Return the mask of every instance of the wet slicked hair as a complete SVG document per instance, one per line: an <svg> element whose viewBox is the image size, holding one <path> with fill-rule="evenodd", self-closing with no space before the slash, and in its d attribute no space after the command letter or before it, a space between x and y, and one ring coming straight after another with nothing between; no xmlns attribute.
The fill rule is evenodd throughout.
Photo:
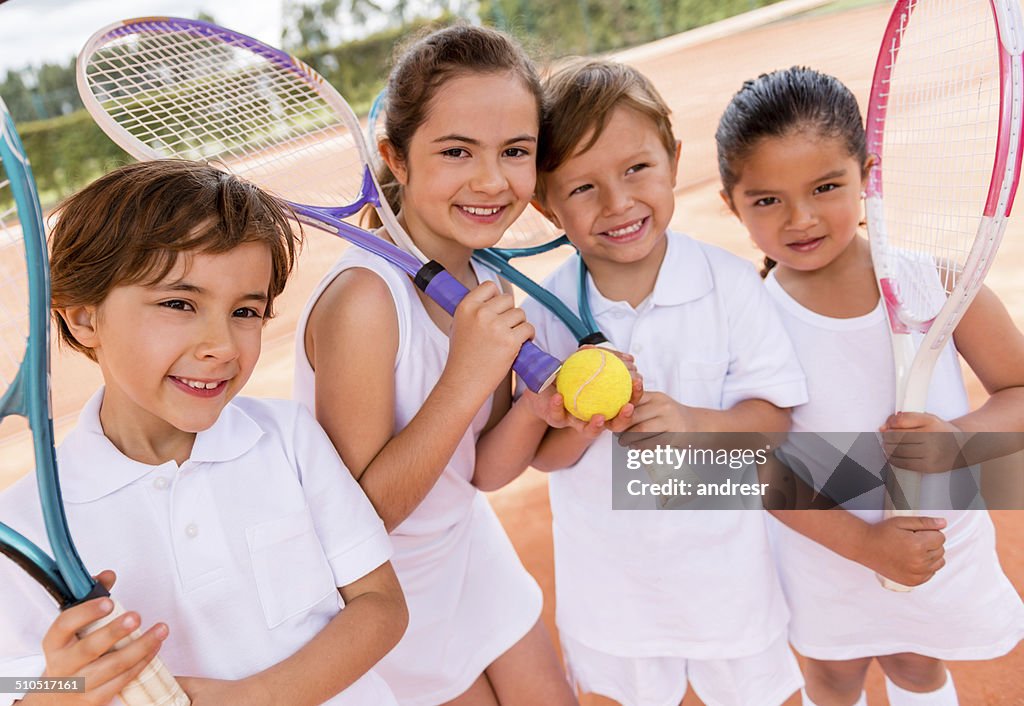
<svg viewBox="0 0 1024 706"><path fill-rule="evenodd" d="M272 257L272 273L268 288L267 317L271 316L273 299L280 294L292 269L300 242L290 226L287 206L250 183L203 163L180 160L162 160L128 165L108 173L63 202L56 211L57 220L51 235L51 288L53 308L101 304L115 287L158 282L168 275L180 255L197 252L215 254L227 252L244 243L255 242L266 244ZM60 315L54 317L60 340L94 360L94 352L77 341Z"/></svg>
<svg viewBox="0 0 1024 706"><path fill-rule="evenodd" d="M744 162L761 141L768 138L779 138L803 132L817 136L841 140L851 156L863 165L867 160L866 137L858 103L850 90L835 77L804 67L795 66L788 69L775 71L744 82L743 87L735 94L722 115L716 133L718 165L724 193L731 202L733 189L740 178ZM776 264L766 257L762 276Z"/></svg>

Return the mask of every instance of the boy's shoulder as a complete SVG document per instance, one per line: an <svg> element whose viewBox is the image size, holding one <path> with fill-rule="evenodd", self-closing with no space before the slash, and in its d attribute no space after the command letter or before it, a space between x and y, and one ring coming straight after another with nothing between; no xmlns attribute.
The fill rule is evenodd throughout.
<svg viewBox="0 0 1024 706"><path fill-rule="evenodd" d="M669 231L668 236L671 240L672 246L669 250L684 262L692 262L695 255L699 254L716 276L720 273L726 274L757 273L752 263L722 247L676 231ZM669 261L667 257L662 267Z"/></svg>
<svg viewBox="0 0 1024 706"><path fill-rule="evenodd" d="M296 428L316 423L310 411L299 402L288 399L237 396L228 405L222 413L235 414L240 413L254 422L263 432L272 433L293 434Z"/></svg>

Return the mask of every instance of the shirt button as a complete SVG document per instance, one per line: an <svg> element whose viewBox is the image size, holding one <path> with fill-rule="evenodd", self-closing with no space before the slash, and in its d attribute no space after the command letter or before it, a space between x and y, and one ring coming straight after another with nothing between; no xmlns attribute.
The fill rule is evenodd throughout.
<svg viewBox="0 0 1024 706"><path fill-rule="evenodd" d="M169 485L168 480L164 477L157 477L154 482L154 487L160 490L166 489Z"/></svg>
<svg viewBox="0 0 1024 706"><path fill-rule="evenodd" d="M199 531L198 527L195 523L191 523L185 527L185 532L189 538L193 538L197 536Z"/></svg>

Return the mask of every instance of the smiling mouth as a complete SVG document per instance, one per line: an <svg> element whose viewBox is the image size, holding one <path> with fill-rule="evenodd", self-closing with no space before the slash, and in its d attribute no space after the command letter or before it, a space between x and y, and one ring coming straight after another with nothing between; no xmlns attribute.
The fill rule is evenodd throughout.
<svg viewBox="0 0 1024 706"><path fill-rule="evenodd" d="M613 239L624 239L636 234L642 229L649 219L649 217L645 217L626 225L615 229L602 232L601 235Z"/></svg>
<svg viewBox="0 0 1024 706"><path fill-rule="evenodd" d="M488 217L496 215L505 208L502 206L487 207L465 206L459 206L460 209L470 215L481 217Z"/></svg>
<svg viewBox="0 0 1024 706"><path fill-rule="evenodd" d="M173 376L169 376L172 381L182 388L191 393L203 396L212 396L217 394L225 388L230 379L225 379L213 381L202 380Z"/></svg>

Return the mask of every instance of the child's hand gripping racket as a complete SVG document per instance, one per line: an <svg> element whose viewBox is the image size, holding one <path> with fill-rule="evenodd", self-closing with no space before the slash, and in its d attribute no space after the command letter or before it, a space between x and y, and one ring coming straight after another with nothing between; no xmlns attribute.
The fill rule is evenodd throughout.
<svg viewBox="0 0 1024 706"><path fill-rule="evenodd" d="M44 587L64 609L91 599L109 595L104 587L94 581L80 559L71 538L62 503L54 445L50 402L49 335L50 294L48 261L41 210L27 158L4 103L0 100L0 313L0 421L13 414L27 418L34 443L36 476L44 523L53 558L21 534L0 521L0 552L9 557ZM190 701L158 658L154 658L137 679L122 690L121 699L129 706L186 706ZM117 619L125 611L118 605L109 615L82 631L83 636ZM141 634L138 629L118 647Z"/></svg>
<svg viewBox="0 0 1024 706"><path fill-rule="evenodd" d="M1023 32L1019 0L899 0L891 15L876 64L867 116L868 151L878 157L868 183L867 222L876 276L889 318L896 371L896 411L924 412L933 365L981 286L1003 234L1020 175L1024 73L1022 69ZM887 482L886 517L913 514L922 507L922 476L916 473L893 467ZM879 576L885 588L902 591L911 589ZM918 346L911 336L925 334Z"/></svg>
<svg viewBox="0 0 1024 706"><path fill-rule="evenodd" d="M116 23L94 34L78 56L77 79L83 102L101 128L121 147L138 159L180 158L208 160L287 200L301 221L337 235L380 256L407 272L420 289L451 314L468 290L435 261L424 262L384 240L343 220L372 204L392 238L401 245L412 242L384 201L358 121L342 96L312 68L284 52L256 40L206 22L173 18L143 18ZM538 391L550 384L560 363L527 341L512 366L531 390Z"/></svg>

